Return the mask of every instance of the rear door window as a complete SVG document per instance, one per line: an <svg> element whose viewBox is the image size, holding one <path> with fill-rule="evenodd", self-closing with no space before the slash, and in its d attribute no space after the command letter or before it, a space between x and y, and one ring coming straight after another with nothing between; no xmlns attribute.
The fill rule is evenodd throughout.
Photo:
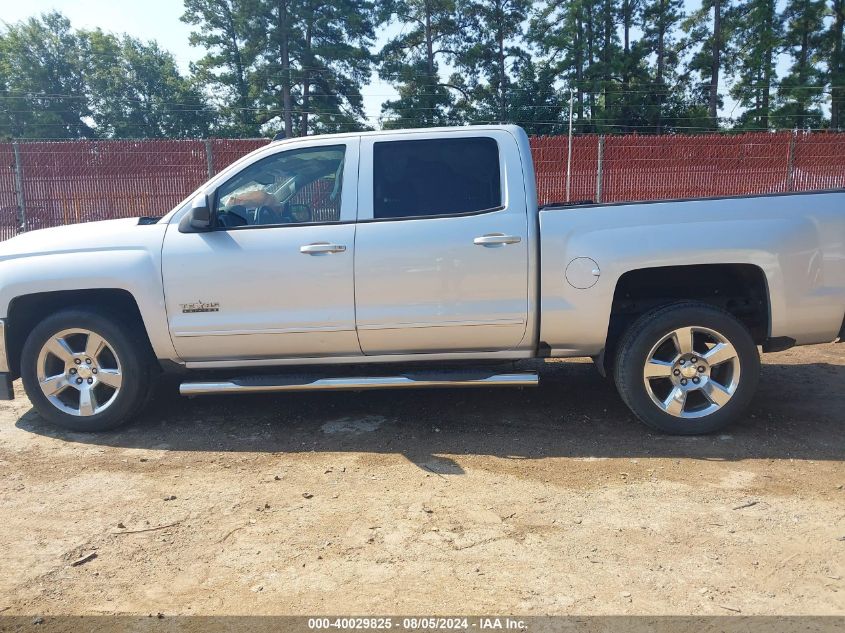
<svg viewBox="0 0 845 633"><path fill-rule="evenodd" d="M425 217L484 212L501 208L502 202L498 144L493 138L484 137L376 142L373 147L374 195L374 219L383 219Z"/></svg>

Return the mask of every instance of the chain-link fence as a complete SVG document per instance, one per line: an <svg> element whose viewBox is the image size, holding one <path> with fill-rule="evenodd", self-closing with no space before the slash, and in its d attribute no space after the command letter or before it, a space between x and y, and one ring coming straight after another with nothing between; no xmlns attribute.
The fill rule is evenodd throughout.
<svg viewBox="0 0 845 633"><path fill-rule="evenodd" d="M762 132L731 135L718 134L687 136L674 135L652 136L582 136L573 138L570 177L570 201L611 202L787 192L845 187L845 133ZM556 136L531 138L540 204L566 200L568 137Z"/></svg>
<svg viewBox="0 0 845 633"><path fill-rule="evenodd" d="M571 166L568 170L569 139L565 136L531 138L540 204L565 201L568 181L571 201L629 201L797 191L845 187L845 133L778 132L730 135L582 136L572 138ZM204 181L241 156L268 143L266 139L213 139L205 140L124 140L0 143L0 217L0 240L22 231L90 220L164 214Z"/></svg>

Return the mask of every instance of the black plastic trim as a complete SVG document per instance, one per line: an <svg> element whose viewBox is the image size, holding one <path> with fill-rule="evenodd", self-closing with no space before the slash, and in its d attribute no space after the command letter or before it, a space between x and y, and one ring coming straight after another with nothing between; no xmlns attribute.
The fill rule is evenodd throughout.
<svg viewBox="0 0 845 633"><path fill-rule="evenodd" d="M14 391L12 378L9 373L0 373L0 400L14 400Z"/></svg>
<svg viewBox="0 0 845 633"><path fill-rule="evenodd" d="M772 337L765 340L762 346L763 352L778 352L787 350L795 346L796 340L790 337Z"/></svg>
<svg viewBox="0 0 845 633"><path fill-rule="evenodd" d="M496 207L474 211L463 212L443 214L419 215L383 218L368 218L356 221L358 223L372 223L397 221L447 218L466 217L486 214L504 210L507 206L500 205Z"/></svg>
<svg viewBox="0 0 845 633"><path fill-rule="evenodd" d="M247 225L232 227L217 226L201 232L205 233L212 232L223 232L278 228L312 226L326 226L400 221L466 217L486 214L504 210L505 206L494 207L494 208L468 212L434 215L408 216L393 218L370 218L354 220L348 220L313 222L287 223L255 225ZM180 220L180 232L199 232L195 230L182 230Z"/></svg>
<svg viewBox="0 0 845 633"><path fill-rule="evenodd" d="M208 232L221 232L238 231L262 229L283 228L292 227L315 226L323 226L338 225L355 224L355 221L324 221L320 222L310 222L288 223L269 224L247 225L230 227L216 226Z"/></svg>

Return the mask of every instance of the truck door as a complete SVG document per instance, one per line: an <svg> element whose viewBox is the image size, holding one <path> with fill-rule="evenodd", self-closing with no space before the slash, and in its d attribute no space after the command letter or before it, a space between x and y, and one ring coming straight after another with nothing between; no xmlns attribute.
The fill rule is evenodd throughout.
<svg viewBox="0 0 845 633"><path fill-rule="evenodd" d="M358 137L348 140L311 140L306 143L280 146L279 151L250 164L216 188L209 200L219 226L211 232L182 233L176 224L169 225L163 248L163 279L170 331L176 351L183 360L250 359L361 354L355 330L353 260L357 189Z"/></svg>
<svg viewBox="0 0 845 633"><path fill-rule="evenodd" d="M405 133L362 138L359 183L359 212L355 256L356 322L361 348L366 355L468 351L502 351L517 347L525 335L528 315L528 216L516 140L505 131L457 132ZM514 165L502 159L506 151L516 158Z"/></svg>

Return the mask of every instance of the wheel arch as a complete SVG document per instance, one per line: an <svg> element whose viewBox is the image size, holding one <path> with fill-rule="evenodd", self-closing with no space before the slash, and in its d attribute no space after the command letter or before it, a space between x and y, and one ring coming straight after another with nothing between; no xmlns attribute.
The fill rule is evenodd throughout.
<svg viewBox="0 0 845 633"><path fill-rule="evenodd" d="M770 339L772 312L769 284L765 273L759 265L746 263L708 263L637 268L627 271L617 279L613 294L605 348L599 359L599 369L604 372L611 368L619 342L627 328L643 314L660 306L685 301L697 301L718 307L733 315L748 328L756 344L765 346Z"/></svg>
<svg viewBox="0 0 845 633"><path fill-rule="evenodd" d="M80 308L97 310L116 315L142 331L150 354L154 356L152 346L136 299L128 290L117 288L100 288L96 289L62 290L34 293L15 297L9 304L6 320L6 347L9 370L13 377L18 377L20 373L21 352L25 341L36 325L52 314L65 309Z"/></svg>

